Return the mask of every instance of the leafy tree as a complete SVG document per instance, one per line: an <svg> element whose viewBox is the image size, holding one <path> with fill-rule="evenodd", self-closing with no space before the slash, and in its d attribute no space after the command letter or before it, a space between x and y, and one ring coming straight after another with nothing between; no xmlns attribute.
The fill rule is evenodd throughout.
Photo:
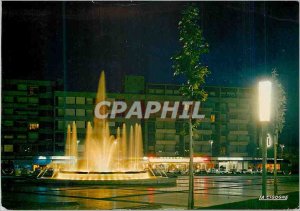
<svg viewBox="0 0 300 211"><path fill-rule="evenodd" d="M278 77L279 76L276 69L274 68L271 75L271 78L273 86L273 97L272 95L273 103L273 116L271 128L272 128L274 147L274 195L277 195L278 192L277 187L277 170L276 166L277 162L277 158L278 138L279 134L281 133L285 123L286 102L286 94L284 90L282 85L279 80Z"/></svg>
<svg viewBox="0 0 300 211"><path fill-rule="evenodd" d="M205 84L205 80L207 76L210 72L207 66L203 65L201 61L203 55L209 52L208 45L203 36L203 33L198 23L199 19L199 9L196 7L191 5L184 9L182 13L182 18L179 22L178 26L180 38L179 40L182 46L181 50L171 58L174 63L173 67L174 71L174 76L183 76L187 80L182 85L179 91L182 95L191 100L200 101L205 101L207 98L207 93L204 91L203 86ZM190 155L189 182L189 186L188 209L194 209L194 196L193 191L194 191L193 168L193 128L195 128L199 122L191 119L190 116L189 123L189 143L190 147L189 151Z"/></svg>
<svg viewBox="0 0 300 211"><path fill-rule="evenodd" d="M272 76L271 76L273 87L273 115L272 126L274 133L281 133L285 123L286 103L286 94L281 83L280 82L278 78L279 74L278 75L277 71L275 67L272 72Z"/></svg>
<svg viewBox="0 0 300 211"><path fill-rule="evenodd" d="M207 94L202 87L205 82L205 78L210 72L207 66L205 66L201 63L201 59L202 55L209 52L209 46L203 37L203 33L198 24L199 18L199 9L194 6L188 6L182 13L183 17L179 22L178 27L180 34L180 38L179 40L182 46L181 51L171 58L174 62L173 68L174 70L174 76L182 75L186 78L186 82L182 86L180 89L181 94L187 97L192 100L198 100L205 101L207 97Z"/></svg>

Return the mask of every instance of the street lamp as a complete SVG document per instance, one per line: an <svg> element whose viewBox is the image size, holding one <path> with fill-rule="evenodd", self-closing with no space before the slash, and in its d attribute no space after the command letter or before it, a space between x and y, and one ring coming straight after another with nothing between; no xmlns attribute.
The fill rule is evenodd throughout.
<svg viewBox="0 0 300 211"><path fill-rule="evenodd" d="M259 119L261 123L261 136L260 136L262 147L262 194L265 198L266 195L267 189L266 185L267 179L266 165L267 163L267 139L266 126L269 121L270 123L271 115L271 97L272 83L269 81L260 81L258 85L258 95L259 115Z"/></svg>
<svg viewBox="0 0 300 211"><path fill-rule="evenodd" d="M212 144L215 142L213 140L209 140L209 142L211 146L211 158L212 156Z"/></svg>
<svg viewBox="0 0 300 211"><path fill-rule="evenodd" d="M268 132L267 137L267 148L270 148L272 145L272 139L270 134Z"/></svg>
<svg viewBox="0 0 300 211"><path fill-rule="evenodd" d="M283 150L285 146L284 144L280 144L281 152L281 158L283 158Z"/></svg>
<svg viewBox="0 0 300 211"><path fill-rule="evenodd" d="M272 83L269 81L262 81L260 82L259 83L259 118L261 122L269 122L271 117L271 95Z"/></svg>

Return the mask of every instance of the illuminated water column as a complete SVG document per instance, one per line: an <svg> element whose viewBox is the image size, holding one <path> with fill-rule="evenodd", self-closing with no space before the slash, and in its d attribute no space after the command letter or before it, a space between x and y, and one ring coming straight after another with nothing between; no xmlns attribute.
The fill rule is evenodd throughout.
<svg viewBox="0 0 300 211"><path fill-rule="evenodd" d="M73 121L72 126L71 144L71 150L70 155L75 157L76 159L78 155L77 139L78 141L77 136L77 130L75 121Z"/></svg>
<svg viewBox="0 0 300 211"><path fill-rule="evenodd" d="M127 124L123 123L122 132L121 144L122 148L122 153L123 169L122 168L123 172L125 170L128 168L128 157L127 144L127 140L126 125Z"/></svg>
<svg viewBox="0 0 300 211"><path fill-rule="evenodd" d="M71 137L70 152L70 156L72 156L73 157L75 162L73 164L72 162L71 169L73 170L77 170L77 162L78 154L77 139L78 141L77 136L77 130L75 120L72 124L72 132Z"/></svg>
<svg viewBox="0 0 300 211"><path fill-rule="evenodd" d="M71 146L70 148L71 140L71 128L69 124L68 123L67 130L66 144L65 147L65 156L70 156L71 153L70 152Z"/></svg>
<svg viewBox="0 0 300 211"><path fill-rule="evenodd" d="M71 156L71 128L69 124L68 123L67 130L67 134L65 148L65 156L69 156L67 157ZM67 169L70 169L71 165L71 161L70 159L67 165Z"/></svg>
<svg viewBox="0 0 300 211"><path fill-rule="evenodd" d="M137 156L139 167L138 165L138 170L143 170L142 167L143 167L142 164L141 159L142 159L144 155L143 154L143 144L142 133L142 129L140 124L138 124L138 135L139 133L138 137L139 137L137 141L138 141L138 152Z"/></svg>
<svg viewBox="0 0 300 211"><path fill-rule="evenodd" d="M116 154L117 159L117 163L116 168L117 166L117 171L120 171L120 167L121 155L121 151L120 153L121 149L121 140L120 127L118 127L117 130L117 137L116 141L117 147L116 152L117 156Z"/></svg>
<svg viewBox="0 0 300 211"><path fill-rule="evenodd" d="M140 140L139 134L140 136L139 132L139 128L137 122L135 125L134 132L135 136L134 134L135 139L134 150L135 151L134 156L134 170L136 171L138 170L139 152L140 149L139 144L140 146L139 138Z"/></svg>
<svg viewBox="0 0 300 211"><path fill-rule="evenodd" d="M132 124L130 127L129 142L129 154L128 152L129 156L129 169L132 169L130 170L134 169L134 132Z"/></svg>
<svg viewBox="0 0 300 211"><path fill-rule="evenodd" d="M85 149L84 158L86 165L85 167L87 171L91 169L92 168L94 168L93 164L93 160L91 159L93 155L92 148L93 150L93 146L92 131L93 130L90 122L88 122L87 125L86 133L85 144Z"/></svg>
<svg viewBox="0 0 300 211"><path fill-rule="evenodd" d="M97 104L102 101L105 101L106 99L106 90L105 75L104 71L102 71L100 77L98 87L95 104ZM93 132L96 139L102 140L103 138L103 129L105 128L106 120L104 119L97 119L99 118L94 117L94 130ZM100 112L101 114L105 114L107 112L107 108L104 106L102 106Z"/></svg>

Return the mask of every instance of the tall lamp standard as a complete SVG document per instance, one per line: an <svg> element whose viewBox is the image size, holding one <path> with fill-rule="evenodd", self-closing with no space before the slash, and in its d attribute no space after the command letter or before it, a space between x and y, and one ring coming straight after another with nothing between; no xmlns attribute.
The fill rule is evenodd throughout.
<svg viewBox="0 0 300 211"><path fill-rule="evenodd" d="M267 162L267 138L266 127L269 122L270 122L271 116L271 95L272 83L269 81L260 81L258 85L258 90L259 116L259 120L261 123L261 132L260 137L262 148L262 194L265 198L267 191L267 186L266 188L267 178L266 166Z"/></svg>
<svg viewBox="0 0 300 211"><path fill-rule="evenodd" d="M209 142L211 146L211 158L213 154L212 153L212 146L214 142L213 140L209 140Z"/></svg>
<svg viewBox="0 0 300 211"><path fill-rule="evenodd" d="M284 144L280 144L281 152L281 158L283 158L283 150L285 146Z"/></svg>

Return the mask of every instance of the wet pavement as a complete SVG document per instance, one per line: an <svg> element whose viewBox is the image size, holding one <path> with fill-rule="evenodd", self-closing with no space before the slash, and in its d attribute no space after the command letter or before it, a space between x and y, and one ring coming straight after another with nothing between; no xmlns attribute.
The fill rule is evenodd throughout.
<svg viewBox="0 0 300 211"><path fill-rule="evenodd" d="M188 196L188 177L178 177L176 186L171 187L155 186L151 187L143 186L72 186L69 187L65 186L35 185L25 182L6 182L2 184L2 206L8 209L65 209L69 210L76 209L145 209L186 209ZM258 198L261 194L261 176L197 176L195 179L195 208L203 208L222 204L235 202ZM299 175L295 176L280 176L278 183L278 191L280 195L284 195L290 192L299 191ZM273 180L270 176L268 179L268 195L273 195Z"/></svg>

